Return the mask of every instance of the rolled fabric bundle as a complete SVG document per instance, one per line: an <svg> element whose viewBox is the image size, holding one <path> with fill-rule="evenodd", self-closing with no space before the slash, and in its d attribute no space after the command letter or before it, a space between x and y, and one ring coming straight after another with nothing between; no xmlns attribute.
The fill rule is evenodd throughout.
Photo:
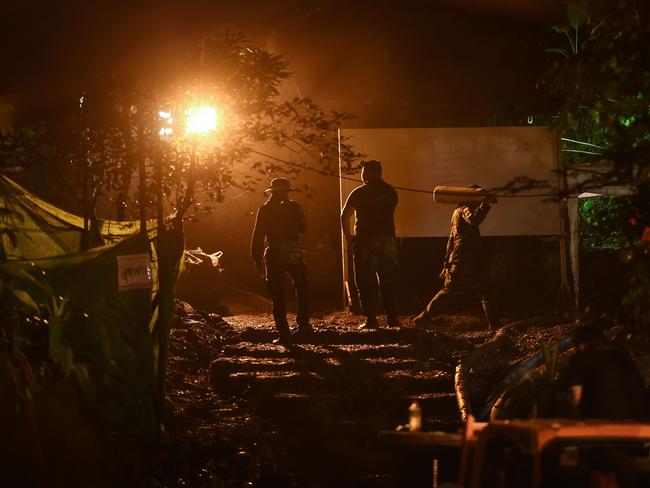
<svg viewBox="0 0 650 488"><path fill-rule="evenodd" d="M480 188L453 186L436 186L433 193L433 198L435 203L448 204L460 204L477 203L491 197L490 192L486 189Z"/></svg>

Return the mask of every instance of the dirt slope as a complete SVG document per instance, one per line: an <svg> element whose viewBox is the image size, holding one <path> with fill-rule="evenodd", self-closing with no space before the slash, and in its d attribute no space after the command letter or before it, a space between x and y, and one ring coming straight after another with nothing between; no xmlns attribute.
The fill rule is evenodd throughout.
<svg viewBox="0 0 650 488"><path fill-rule="evenodd" d="M315 318L313 335L289 349L271 343L276 334L270 314L240 315L225 318L195 310L181 302L177 309L177 319L172 331L169 385L169 396L174 413L169 424L170 449L161 482L169 486L241 486L247 482L257 486L398 486L403 467L393 451L377 443L377 431L406 423L408 406L415 398L421 403L426 429L453 430L459 426L459 419L453 387L453 373L460 359L493 337L477 317L462 315L441 316L429 329L413 329L406 319L402 328L382 328L378 331L357 331L361 319L343 311ZM505 364L531 349L514 345L507 352L510 358Z"/></svg>

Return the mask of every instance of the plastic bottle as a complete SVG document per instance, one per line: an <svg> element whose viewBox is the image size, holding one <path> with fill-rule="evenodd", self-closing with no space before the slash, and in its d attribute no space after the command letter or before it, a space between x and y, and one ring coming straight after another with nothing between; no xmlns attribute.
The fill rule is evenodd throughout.
<svg viewBox="0 0 650 488"><path fill-rule="evenodd" d="M416 431L420 431L422 426L422 421L421 408L418 402L414 401L409 408L409 431L413 432Z"/></svg>

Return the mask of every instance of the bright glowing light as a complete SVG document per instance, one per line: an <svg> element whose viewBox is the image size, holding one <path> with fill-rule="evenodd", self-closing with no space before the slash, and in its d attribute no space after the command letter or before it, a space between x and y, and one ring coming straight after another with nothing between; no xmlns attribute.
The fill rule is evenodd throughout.
<svg viewBox="0 0 650 488"><path fill-rule="evenodd" d="M185 130L187 134L204 134L217 129L218 121L217 111L214 107L206 106L199 106L197 107L188 108L185 112L186 118L186 126Z"/></svg>
<svg viewBox="0 0 650 488"><path fill-rule="evenodd" d="M159 131L159 136L163 139L167 138L167 137L172 135L174 131L171 125L173 124L173 120L171 111L163 110L159 110L159 117L163 122L162 126Z"/></svg>

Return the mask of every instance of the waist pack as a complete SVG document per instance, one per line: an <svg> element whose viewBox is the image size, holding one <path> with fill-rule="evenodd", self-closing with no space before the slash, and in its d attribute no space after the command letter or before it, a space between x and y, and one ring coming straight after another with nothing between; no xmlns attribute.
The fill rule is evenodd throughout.
<svg viewBox="0 0 650 488"><path fill-rule="evenodd" d="M274 242L267 250L267 254L270 259L277 260L287 264L297 264L301 262L303 258L303 248L299 242L283 241L276 243Z"/></svg>

